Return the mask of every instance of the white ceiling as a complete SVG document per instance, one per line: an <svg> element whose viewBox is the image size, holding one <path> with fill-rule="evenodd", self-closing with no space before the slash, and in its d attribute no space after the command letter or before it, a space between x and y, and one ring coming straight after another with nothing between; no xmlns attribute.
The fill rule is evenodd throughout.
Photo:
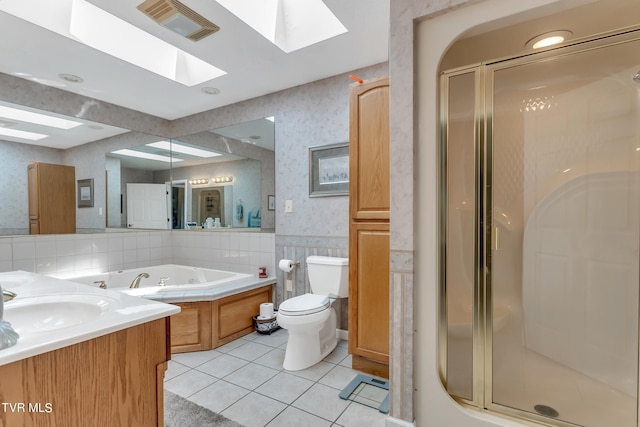
<svg viewBox="0 0 640 427"><path fill-rule="evenodd" d="M389 0L323 0L326 4L349 31L326 41L286 54L213 0L182 0L185 4L219 26L220 31L197 42L191 41L161 26L135 8L143 0L88 0L93 4L126 21L227 72L226 75L192 87L188 87L152 73L5 13L0 11L0 72L24 78L72 92L171 120L252 98L386 61L388 57L389 15ZM63 72L83 77L84 83L78 84L68 83L57 76ZM205 86L219 88L220 94L206 95L200 89ZM30 0L35 6L48 0Z"/></svg>

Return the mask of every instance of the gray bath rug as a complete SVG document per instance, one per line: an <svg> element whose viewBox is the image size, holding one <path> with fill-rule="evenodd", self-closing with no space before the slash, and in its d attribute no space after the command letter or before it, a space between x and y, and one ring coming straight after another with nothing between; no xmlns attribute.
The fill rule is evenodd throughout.
<svg viewBox="0 0 640 427"><path fill-rule="evenodd" d="M164 405L165 427L243 427L242 425L230 420L219 414L213 412L206 408L200 406L182 397L165 390L164 393Z"/></svg>

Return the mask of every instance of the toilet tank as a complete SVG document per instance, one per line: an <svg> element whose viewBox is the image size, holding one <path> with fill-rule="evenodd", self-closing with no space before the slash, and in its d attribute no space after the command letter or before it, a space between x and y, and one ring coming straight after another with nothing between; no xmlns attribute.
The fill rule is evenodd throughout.
<svg viewBox="0 0 640 427"><path fill-rule="evenodd" d="M348 258L343 258L323 256L308 256L307 261L308 275L312 293L320 295L326 295L332 297L348 297Z"/></svg>

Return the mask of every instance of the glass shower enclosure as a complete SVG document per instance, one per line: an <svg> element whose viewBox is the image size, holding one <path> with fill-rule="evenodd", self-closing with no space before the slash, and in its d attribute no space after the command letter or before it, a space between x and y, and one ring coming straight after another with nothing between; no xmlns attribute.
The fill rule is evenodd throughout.
<svg viewBox="0 0 640 427"><path fill-rule="evenodd" d="M441 325L441 375L449 393L461 402L550 425L612 426L625 427L638 426L638 359L640 203L640 87L640 32L631 31L540 53L444 72L441 79L442 113L442 246L440 319Z"/></svg>

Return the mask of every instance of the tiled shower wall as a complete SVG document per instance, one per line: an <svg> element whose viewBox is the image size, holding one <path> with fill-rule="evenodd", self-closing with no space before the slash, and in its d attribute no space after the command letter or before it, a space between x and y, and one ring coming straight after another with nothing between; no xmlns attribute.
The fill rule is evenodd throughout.
<svg viewBox="0 0 640 427"><path fill-rule="evenodd" d="M275 266L274 243L274 234L261 232L220 232L176 231L127 231L86 234L46 235L7 237L0 238L0 271L22 270L64 278L98 273L103 272L171 263L257 274L259 266L266 266L269 274L274 275Z"/></svg>

